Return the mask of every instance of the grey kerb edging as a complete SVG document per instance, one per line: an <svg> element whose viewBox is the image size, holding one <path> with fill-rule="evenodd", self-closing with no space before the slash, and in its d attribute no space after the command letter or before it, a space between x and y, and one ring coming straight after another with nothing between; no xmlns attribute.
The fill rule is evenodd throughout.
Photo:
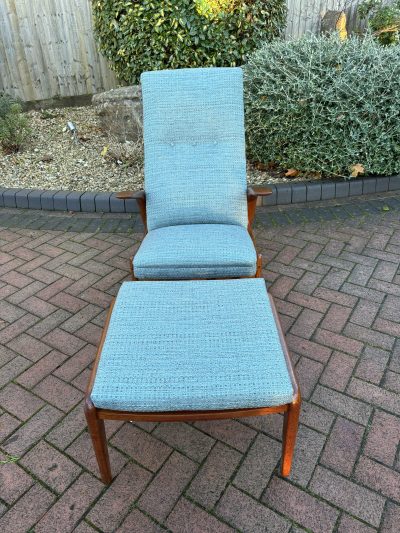
<svg viewBox="0 0 400 533"><path fill-rule="evenodd" d="M116 193L92 192L74 192L68 191L46 190L7 188L9 189L0 189L0 207L36 209L62 211L87 212L136 213L138 209L135 199L120 200L116 197ZM281 183L275 185L267 184L272 190L272 195L262 198L262 205L279 205L309 202L356 196L389 191L400 190L400 175L389 177L372 177L354 180L332 182L328 181L308 182Z"/></svg>

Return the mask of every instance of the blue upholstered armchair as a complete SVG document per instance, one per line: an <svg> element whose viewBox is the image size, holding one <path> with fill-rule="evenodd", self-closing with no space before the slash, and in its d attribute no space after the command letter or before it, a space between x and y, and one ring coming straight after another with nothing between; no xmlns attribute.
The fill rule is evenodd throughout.
<svg viewBox="0 0 400 533"><path fill-rule="evenodd" d="M261 277L261 257L256 252L251 228L258 196L270 194L270 189L247 189L246 172L242 69L238 68L201 68L145 72L141 77L144 117L145 191L119 193L120 198L136 198L145 228L145 237L133 260L132 267L133 278L140 280Z"/></svg>

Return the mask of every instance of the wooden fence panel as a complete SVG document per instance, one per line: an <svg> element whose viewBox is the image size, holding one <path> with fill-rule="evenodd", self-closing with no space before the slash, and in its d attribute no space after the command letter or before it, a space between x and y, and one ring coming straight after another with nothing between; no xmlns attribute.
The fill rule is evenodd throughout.
<svg viewBox="0 0 400 533"><path fill-rule="evenodd" d="M6 92L19 97L26 101L34 101L58 97L92 94L116 87L118 83L114 74L109 68L106 61L97 50L93 34L91 7L91 0L0 0L0 92ZM319 33L321 19L327 10L336 10L345 9L348 16L348 28L353 31L359 23L356 12L356 5L359 0L288 0L288 12L286 38L300 38L305 32Z"/></svg>
<svg viewBox="0 0 400 533"><path fill-rule="evenodd" d="M320 34L321 20L328 10L340 11L345 11L347 18L347 28L350 33L359 31L363 26L362 22L357 14L357 6L361 0L287 0L288 11L286 31L285 33L286 39L298 39L306 33Z"/></svg>
<svg viewBox="0 0 400 533"><path fill-rule="evenodd" d="M109 68L104 58L98 53L93 34L90 0L0 0L0 90L21 98L26 101L33 101L59 97L90 94L116 87L118 83L114 74Z"/></svg>

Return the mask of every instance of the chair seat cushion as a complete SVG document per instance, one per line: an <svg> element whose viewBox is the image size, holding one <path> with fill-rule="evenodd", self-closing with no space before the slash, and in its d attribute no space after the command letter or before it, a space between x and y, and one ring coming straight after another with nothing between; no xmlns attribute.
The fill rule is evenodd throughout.
<svg viewBox="0 0 400 533"><path fill-rule="evenodd" d="M232 280L221 280L124 282L118 293L102 349L91 395L95 407L124 411L157 412L183 410L211 410L276 406L293 401L294 392L273 312L263 278L247 278Z"/></svg>
<svg viewBox="0 0 400 533"><path fill-rule="evenodd" d="M255 276L256 271L256 252L251 238L247 230L241 226L213 224L194 224L159 228L151 231L147 234L134 258L134 275L139 279L184 279L207 278L243 277Z"/></svg>

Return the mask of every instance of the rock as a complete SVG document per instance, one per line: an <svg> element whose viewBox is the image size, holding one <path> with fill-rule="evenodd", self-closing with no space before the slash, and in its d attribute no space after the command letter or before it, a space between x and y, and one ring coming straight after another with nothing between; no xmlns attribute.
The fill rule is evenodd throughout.
<svg viewBox="0 0 400 533"><path fill-rule="evenodd" d="M129 86L115 89L94 95L92 101L97 113L100 118L100 124L103 131L109 134L115 135L120 142L128 140L138 141L142 135L142 106L140 88L139 86Z"/></svg>

